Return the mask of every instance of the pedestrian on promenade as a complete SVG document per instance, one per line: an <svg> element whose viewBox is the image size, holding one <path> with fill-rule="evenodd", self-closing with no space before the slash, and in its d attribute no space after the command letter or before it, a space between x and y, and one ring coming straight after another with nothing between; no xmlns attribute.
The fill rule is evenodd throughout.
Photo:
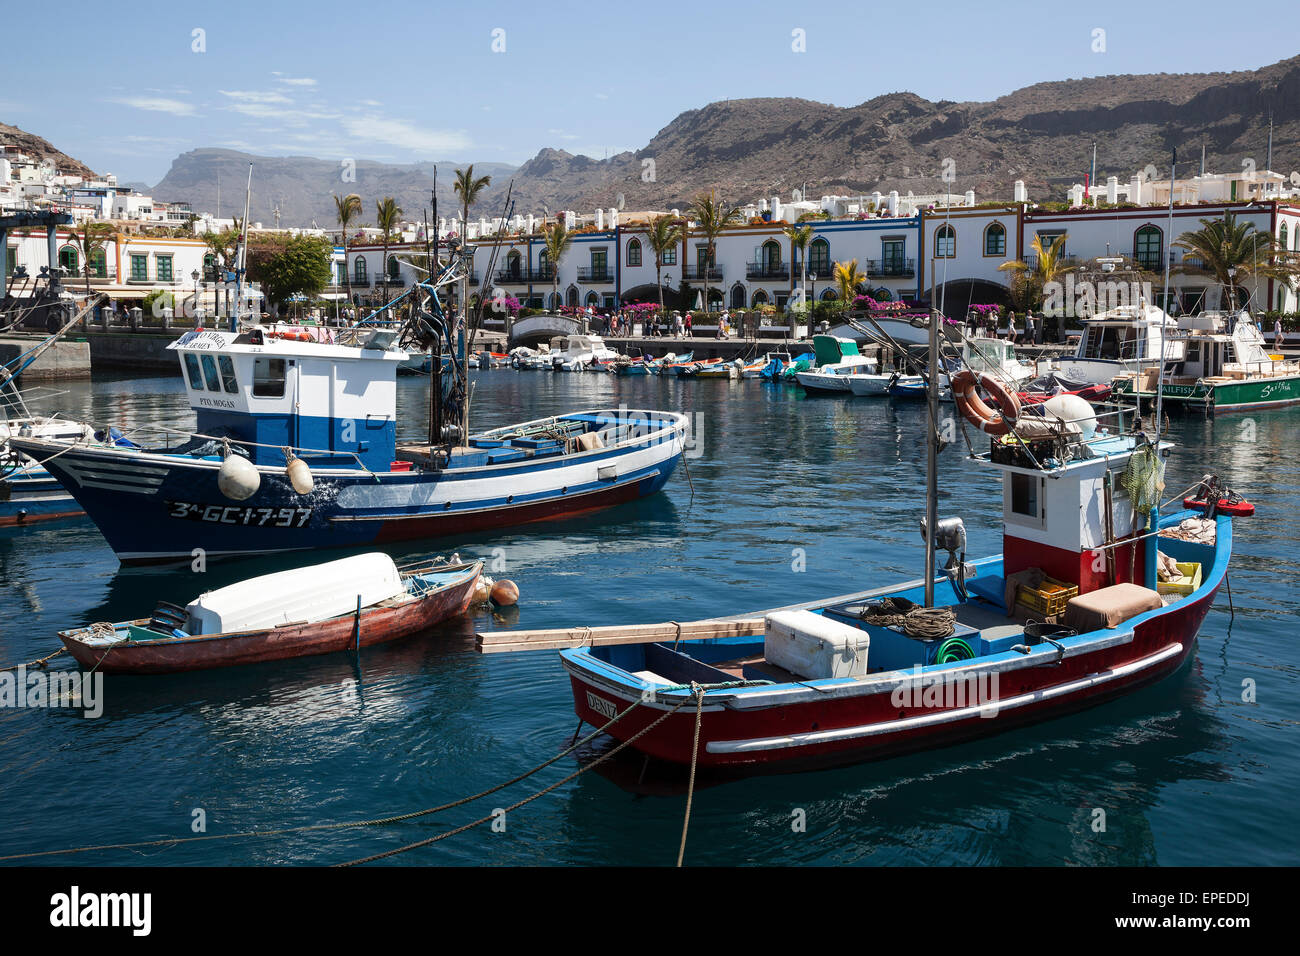
<svg viewBox="0 0 1300 956"><path fill-rule="evenodd" d="M684 318L684 333L685 337L689 338L693 337L692 330L692 313L688 311Z"/></svg>
<svg viewBox="0 0 1300 956"><path fill-rule="evenodd" d="M1280 317L1277 317L1274 324L1275 350L1281 350L1285 343L1285 337Z"/></svg>
<svg viewBox="0 0 1300 956"><path fill-rule="evenodd" d="M1009 342L1014 345L1016 343L1017 335L1014 312L1009 313L1007 332L1007 337Z"/></svg>

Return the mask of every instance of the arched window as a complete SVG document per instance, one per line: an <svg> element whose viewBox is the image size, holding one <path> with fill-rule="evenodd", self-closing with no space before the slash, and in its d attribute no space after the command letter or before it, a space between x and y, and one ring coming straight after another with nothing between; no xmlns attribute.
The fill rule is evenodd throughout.
<svg viewBox="0 0 1300 956"><path fill-rule="evenodd" d="M759 305L764 305L768 303L768 298L767 293L763 290L759 289L754 292L752 304L756 309Z"/></svg>
<svg viewBox="0 0 1300 956"><path fill-rule="evenodd" d="M1286 250L1288 237L1288 225L1284 222L1280 225L1279 238L1279 246L1282 250Z"/></svg>
<svg viewBox="0 0 1300 956"><path fill-rule="evenodd" d="M358 255L354 260L354 283L363 284L367 282L367 269L365 256Z"/></svg>
<svg viewBox="0 0 1300 956"><path fill-rule="evenodd" d="M96 248L91 251L89 258L88 268L92 277L97 278L106 278L107 274L105 250L102 248Z"/></svg>
<svg viewBox="0 0 1300 956"><path fill-rule="evenodd" d="M594 292L589 292L586 298L586 306L595 308L600 306L600 302L599 296Z"/></svg>
<svg viewBox="0 0 1300 956"><path fill-rule="evenodd" d="M396 281L400 279L400 267L398 258L394 255L390 255L388 261L388 277L390 281Z"/></svg>
<svg viewBox="0 0 1300 956"><path fill-rule="evenodd" d="M984 236L984 255L994 257L1006 257L1006 230L999 222L993 222L986 228Z"/></svg>
<svg viewBox="0 0 1300 956"><path fill-rule="evenodd" d="M642 246L640 240L636 238L630 238L627 244L627 265L630 267L638 267L642 265Z"/></svg>
<svg viewBox="0 0 1300 956"><path fill-rule="evenodd" d="M203 273L207 281L216 281L217 277L216 272L216 258L214 253L206 253L203 258Z"/></svg>
<svg viewBox="0 0 1300 956"><path fill-rule="evenodd" d="M521 255L516 251L512 251L507 255L506 266L506 272L508 276L518 278L521 273Z"/></svg>
<svg viewBox="0 0 1300 956"><path fill-rule="evenodd" d="M829 275L831 271L831 260L828 241L820 237L812 240L809 246L808 255L808 272L819 275Z"/></svg>
<svg viewBox="0 0 1300 956"><path fill-rule="evenodd" d="M1145 225L1136 230L1134 242L1134 258L1141 269L1152 271L1160 271L1162 267L1162 232L1158 227L1151 225Z"/></svg>
<svg viewBox="0 0 1300 956"><path fill-rule="evenodd" d="M768 271L779 269L781 265L781 252L780 245L774 240L769 240L762 245L762 257L761 259L764 269Z"/></svg>
<svg viewBox="0 0 1300 956"><path fill-rule="evenodd" d="M951 258L955 256L955 229L951 226L946 224L941 226L935 231L935 258Z"/></svg>
<svg viewBox="0 0 1300 956"><path fill-rule="evenodd" d="M835 301L838 297L836 290L832 289L827 289L822 292L820 297L822 301Z"/></svg>
<svg viewBox="0 0 1300 956"><path fill-rule="evenodd" d="M78 275L78 270L79 256L76 248L70 245L61 247L58 254L59 265L68 275Z"/></svg>
<svg viewBox="0 0 1300 956"><path fill-rule="evenodd" d="M570 286L567 291L566 296L567 300L566 304L570 307L577 307L578 303L578 291L576 287Z"/></svg>
<svg viewBox="0 0 1300 956"><path fill-rule="evenodd" d="M716 311L723 306L724 300L724 296L722 291L715 287L710 287L709 292L708 301L709 311Z"/></svg>
<svg viewBox="0 0 1300 956"><path fill-rule="evenodd" d="M549 309L553 311L558 310L561 306L561 296L556 292L552 292L549 297Z"/></svg>
<svg viewBox="0 0 1300 956"><path fill-rule="evenodd" d="M544 249L539 252L538 259L538 267L539 273L542 278L550 278L549 260L547 252Z"/></svg>
<svg viewBox="0 0 1300 956"><path fill-rule="evenodd" d="M745 301L745 287L738 283L732 287L730 295L730 307L734 309L739 309L744 307Z"/></svg>

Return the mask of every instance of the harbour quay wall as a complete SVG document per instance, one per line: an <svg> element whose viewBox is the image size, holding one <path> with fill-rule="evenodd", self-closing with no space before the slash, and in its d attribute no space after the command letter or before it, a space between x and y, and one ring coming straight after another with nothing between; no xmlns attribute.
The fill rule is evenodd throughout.
<svg viewBox="0 0 1300 956"><path fill-rule="evenodd" d="M175 372L179 369L176 353L167 351L167 347L189 329L178 329L161 331L91 331L87 333L90 361L94 367L137 369L155 371L162 370Z"/></svg>
<svg viewBox="0 0 1300 956"><path fill-rule="evenodd" d="M84 341L61 339L47 347L34 362L24 370L20 378L24 381L54 380L90 377L92 366L89 344ZM23 354L40 344L47 336L43 334L18 334L0 336L0 365L8 365Z"/></svg>

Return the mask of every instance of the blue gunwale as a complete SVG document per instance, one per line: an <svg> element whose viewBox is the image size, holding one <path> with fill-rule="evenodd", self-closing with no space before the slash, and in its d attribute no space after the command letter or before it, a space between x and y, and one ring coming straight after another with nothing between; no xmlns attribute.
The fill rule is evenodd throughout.
<svg viewBox="0 0 1300 956"><path fill-rule="evenodd" d="M1119 628L1090 631L1060 640L1069 656L1132 641L1137 628L1147 621L1171 612L1184 603L1193 603L1214 594L1226 575L1232 551L1232 517L1220 515L1216 520L1216 544L1212 546L1166 539L1162 544L1177 558L1209 557L1205 552L1212 548L1213 560L1198 589L1174 604L1147 611L1124 622ZM705 688L705 700L716 705L760 706L762 697L781 697L771 703L789 704L791 694L814 697L839 696L850 689L856 694L885 692L918 675L909 669L876 672L861 678L830 678L788 683L771 683L737 687ZM597 678L612 691L639 698L647 690L662 688L594 655L590 646L559 651L566 668L587 678ZM1009 650L952 663L924 665L919 673L923 675L954 671L1004 670L1038 666L1042 659L1058 654L1051 644L1034 646L1028 655ZM676 643L679 648L729 647L762 649L763 636L684 639ZM646 699L646 705L668 707L693 696L689 687L655 690L653 701ZM898 596L918 599L924 595L924 581L906 583L895 589L884 589L877 596ZM1002 577L1002 557L994 555L971 563L980 571ZM1198 512L1186 510L1160 517L1159 528L1173 527L1186 518L1201 516ZM944 604L953 605L959 601L949 579L936 577L936 588L946 588ZM818 613L839 598L800 606ZM640 645L619 645L626 648Z"/></svg>

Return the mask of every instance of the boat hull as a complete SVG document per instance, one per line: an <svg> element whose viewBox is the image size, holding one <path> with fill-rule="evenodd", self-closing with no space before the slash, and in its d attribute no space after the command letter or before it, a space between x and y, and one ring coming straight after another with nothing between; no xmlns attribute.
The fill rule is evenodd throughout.
<svg viewBox="0 0 1300 956"><path fill-rule="evenodd" d="M1200 382L1188 385L1176 384L1161 385L1162 402L1173 408L1184 407L1221 413L1272 409L1300 404L1300 376L1286 376L1266 379L1222 382ZM1120 379L1115 384L1114 392L1118 395L1132 396L1134 392L1132 379ZM1155 391L1140 391L1139 398L1144 401L1156 401Z"/></svg>
<svg viewBox="0 0 1300 956"><path fill-rule="evenodd" d="M22 439L24 451L47 463L47 468L95 522L122 563L135 564L191 560L200 553L207 557L338 547L356 547L478 532L561 518L634 500L658 492L670 478L683 450L686 422L683 416L674 416L653 434L601 449L521 462L441 470L377 473L334 469L315 472L315 489L304 497L293 490L281 469L261 468L261 487L245 501L231 501L218 488L219 461L208 459Z"/></svg>
<svg viewBox="0 0 1300 956"><path fill-rule="evenodd" d="M977 707L963 717L957 707L946 713L926 707L898 707L888 693L813 699L803 703L751 711L706 705L700 721L698 767L751 772L790 772L875 760L985 736L1095 706L1154 683L1177 671L1188 660L1199 628L1212 603L1214 591L1197 601L1138 625L1131 643L1066 659L1061 664L1022 668L1003 677L1002 705L992 717L982 716ZM634 747L652 757L676 764L689 764L696 720L693 700L635 741ZM598 728L639 698L614 692L614 686L568 665L577 716ZM657 704L638 706L607 731L621 742L646 729L669 708Z"/></svg>
<svg viewBox="0 0 1300 956"><path fill-rule="evenodd" d="M118 643L107 648L89 645L71 636L74 632L60 632L60 637L71 656L83 667L106 673L141 674L175 673L325 654L386 643L423 631L467 611L480 573L476 572L430 595L399 607L375 607L361 611L359 626L356 616L345 616L322 622L277 627L232 634Z"/></svg>

